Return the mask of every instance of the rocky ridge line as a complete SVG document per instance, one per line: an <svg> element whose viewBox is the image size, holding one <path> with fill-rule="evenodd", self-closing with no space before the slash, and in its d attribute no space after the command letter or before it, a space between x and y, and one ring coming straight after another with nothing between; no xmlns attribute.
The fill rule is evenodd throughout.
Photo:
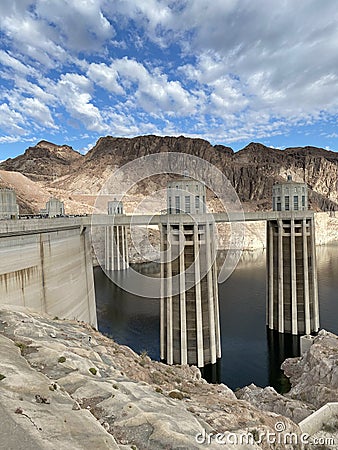
<svg viewBox="0 0 338 450"><path fill-rule="evenodd" d="M92 149L85 155L81 155L67 146L60 146L44 141L26 150L25 154L1 163L0 169L8 171L17 171L36 181L40 181L44 187L63 195L66 202L70 194L78 195L83 194L95 196L115 169L139 157L151 154L171 152L179 152L194 155L212 163L224 173L234 187L240 199L248 210L271 209L271 188L274 183L285 179L289 173L295 181L304 181L310 186L310 199L314 208L318 210L338 209L338 199L337 181L338 177L338 153L314 147L290 148L282 150L267 147L258 143L250 143L243 149L235 153L231 148L220 145L212 146L207 140L182 137L163 137L150 135L131 138L119 138L108 136L100 138ZM163 177L158 177L155 181L160 187L164 182ZM79 196L79 200L90 202L90 199ZM139 194L143 194L141 187Z"/></svg>

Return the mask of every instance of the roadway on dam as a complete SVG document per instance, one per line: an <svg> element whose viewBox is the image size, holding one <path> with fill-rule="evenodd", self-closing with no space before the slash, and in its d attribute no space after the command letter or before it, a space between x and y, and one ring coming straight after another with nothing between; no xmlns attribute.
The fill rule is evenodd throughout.
<svg viewBox="0 0 338 450"><path fill-rule="evenodd" d="M239 212L234 212L213 213L205 214L160 214L134 215L120 214L116 215L98 214L76 217L38 218L6 220L0 220L0 237L33 234L68 229L93 227L102 226L123 225L130 226L157 226L162 223L172 222L188 224L210 222L225 223L261 221L284 219L300 219L313 217L313 211L291 211L245 212Z"/></svg>

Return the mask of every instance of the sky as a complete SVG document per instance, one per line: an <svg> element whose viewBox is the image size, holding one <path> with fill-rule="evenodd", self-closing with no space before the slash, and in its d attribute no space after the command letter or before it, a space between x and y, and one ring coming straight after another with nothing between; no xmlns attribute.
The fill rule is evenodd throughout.
<svg viewBox="0 0 338 450"><path fill-rule="evenodd" d="M59 144L66 144L83 153L92 148L99 137L107 135L129 137L147 134L200 137L214 144L223 144L238 150L253 141L277 148L311 145L338 151L338 10L336 0L31 0L0 0L0 83L0 160L16 156L43 139Z"/></svg>

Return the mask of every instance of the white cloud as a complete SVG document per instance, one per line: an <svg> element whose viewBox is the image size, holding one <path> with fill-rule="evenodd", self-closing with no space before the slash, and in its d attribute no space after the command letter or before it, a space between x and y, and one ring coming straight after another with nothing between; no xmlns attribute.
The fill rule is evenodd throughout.
<svg viewBox="0 0 338 450"><path fill-rule="evenodd" d="M112 67L108 67L106 64L102 63L99 64L93 63L89 65L87 72L87 76L94 82L108 91L118 94L124 94L124 90L118 81L118 74L116 70Z"/></svg>
<svg viewBox="0 0 338 450"><path fill-rule="evenodd" d="M7 103L0 104L0 127L5 130L12 133L21 135L25 133L23 126L24 124L24 119L22 115L18 112L13 109L11 109Z"/></svg>
<svg viewBox="0 0 338 450"><path fill-rule="evenodd" d="M50 28L55 27L60 36L60 41L68 48L73 50L82 51L99 50L102 43L114 36L115 32L110 23L104 15L101 9L101 0L79 0L75 1L71 0L53 0L43 1L41 0L36 2L36 14L50 24Z"/></svg>
<svg viewBox="0 0 338 450"><path fill-rule="evenodd" d="M27 14L17 15L15 12L11 15L5 14L2 18L2 29L12 41L18 53L25 56L22 58L28 58L39 63L39 64L50 68L56 66L56 61L60 61L64 62L67 58L67 54L57 41L56 36L56 31L48 27L44 22L34 19L31 15Z"/></svg>
<svg viewBox="0 0 338 450"><path fill-rule="evenodd" d="M138 106L149 112L154 112L173 113L177 115L194 114L196 105L196 98L184 89L179 81L169 81L167 76L156 70L151 73L140 63L132 59L124 58L112 61L111 68L118 73L122 85L124 86L125 90L130 89ZM136 86L133 90L133 82Z"/></svg>
<svg viewBox="0 0 338 450"><path fill-rule="evenodd" d="M63 74L55 85L51 87L51 92L57 97L59 102L63 105L71 117L79 121L89 130L100 132L107 132L109 129L104 123L99 109L91 103L92 98L91 93L92 89L92 85L89 79L82 75L71 73Z"/></svg>
<svg viewBox="0 0 338 450"><path fill-rule="evenodd" d="M10 144L18 142L32 142L36 143L38 140L37 136L27 137L20 135L6 135L4 136L0 136L0 143L3 144Z"/></svg>
<svg viewBox="0 0 338 450"><path fill-rule="evenodd" d="M49 78L45 78L39 77L38 81L32 82L20 76L14 74L13 79L15 86L15 91L11 91L9 97L12 98L18 95L15 101L20 101L20 95L25 96L29 95L33 97L38 99L40 102L48 104L53 104L56 102L56 98L54 95L47 91L51 84L51 80Z"/></svg>
<svg viewBox="0 0 338 450"><path fill-rule="evenodd" d="M4 44L0 53L1 73L3 87L0 97L3 102L0 119L8 132L24 134L37 127L63 130L80 123L89 130L99 133L113 133L129 136L146 132L199 135L212 140L230 142L263 138L289 132L292 127L313 126L319 121L335 126L338 109L338 76L337 72L338 12L335 0L297 2L285 0L277 5L265 0L250 1L246 0L181 0L1 0L0 5L1 26ZM331 127L325 138L337 138Z"/></svg>
<svg viewBox="0 0 338 450"><path fill-rule="evenodd" d="M70 0L37 0L33 1L19 0L2 0L0 7L1 24L2 30L7 39L11 41L14 49L26 60L30 60L40 64L40 69L52 68L67 62L74 62L76 52L104 51L103 45L114 36L115 32L113 27L103 13L101 7L101 1L83 0L74 1Z"/></svg>
<svg viewBox="0 0 338 450"><path fill-rule="evenodd" d="M0 64L4 64L3 65L8 67L14 71L17 72L21 73L25 75L31 74L34 72L32 68L23 64L17 59L13 57L8 53L2 50L0 50Z"/></svg>
<svg viewBox="0 0 338 450"><path fill-rule="evenodd" d="M37 98L23 98L20 104L20 112L34 119L38 123L44 127L51 128L57 128L52 118L49 108L38 100Z"/></svg>
<svg viewBox="0 0 338 450"><path fill-rule="evenodd" d="M79 148L79 152L82 154L85 154L95 146L96 142L97 141L93 141L93 142L88 143L86 146L80 149Z"/></svg>
<svg viewBox="0 0 338 450"><path fill-rule="evenodd" d="M169 3L173 3L171 2L159 0L128 0L112 2L106 0L103 7L109 17L113 20L117 13L123 19L128 18L133 20L137 23L145 28L152 39L159 43L162 41L162 37L158 32L158 26L162 27L162 31L173 22L173 15Z"/></svg>
<svg viewBox="0 0 338 450"><path fill-rule="evenodd" d="M197 64L184 65L188 79L197 81L209 87L225 75L234 74L239 80L235 102L245 96L251 99L249 106L254 109L269 111L271 116L279 116L290 117L294 114L312 113L324 108L330 112L337 110L338 86L336 51L338 10L335 0L327 0L324 4L314 0L298 3L296 9L292 0L286 0L277 6L272 2L261 0L254 2L247 0L216 0L212 2L208 0L197 0L189 2L140 1L126 0L123 12L144 27L144 33L155 42L160 41L168 46L175 41L187 55L197 57ZM226 110L232 103L232 99L214 92L211 100L217 108Z"/></svg>

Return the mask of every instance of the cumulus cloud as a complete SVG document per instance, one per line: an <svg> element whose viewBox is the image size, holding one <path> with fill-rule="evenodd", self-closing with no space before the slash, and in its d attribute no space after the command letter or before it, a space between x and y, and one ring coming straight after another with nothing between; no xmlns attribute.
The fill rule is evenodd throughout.
<svg viewBox="0 0 338 450"><path fill-rule="evenodd" d="M190 0L94 0L1 0L0 11L3 44L0 54L3 112L8 108L8 123L2 126L14 133L30 133L28 126L62 131L76 125L97 133L114 133L127 136L149 132L158 133L199 135L216 142L237 142L286 134L296 127L313 126L317 123L331 123L331 128L319 135L326 139L337 139L333 129L338 111L338 76L337 71L338 11L335 0L282 1L277 5L269 0Z"/></svg>
<svg viewBox="0 0 338 450"><path fill-rule="evenodd" d="M71 73L62 74L60 78L51 89L58 99L58 100L72 117L80 122L89 130L93 130L99 132L103 132L108 131L108 127L104 123L99 109L91 102L92 98L91 94L92 86L89 79L82 75Z"/></svg>
<svg viewBox="0 0 338 450"><path fill-rule="evenodd" d="M8 53L2 50L0 50L0 64L9 68L16 72L26 75L32 74L33 70L31 67L27 66L22 63L16 58L15 58Z"/></svg>
<svg viewBox="0 0 338 450"><path fill-rule="evenodd" d="M53 128L57 128L53 120L49 109L46 105L42 103L36 98L25 98L21 100L20 107L20 111L33 119L44 127Z"/></svg>
<svg viewBox="0 0 338 450"><path fill-rule="evenodd" d="M76 1L72 0L48 0L48 2L44 1L36 1L36 14L47 22L50 27L55 27L60 35L60 41L68 48L79 51L99 50L102 43L114 36L115 32L112 26L103 13L101 9L101 0L80 0Z"/></svg>
<svg viewBox="0 0 338 450"><path fill-rule="evenodd" d="M144 65L132 59L124 58L115 61L111 64L111 68L115 70L119 75L122 84L129 90L139 106L148 112L155 112L174 113L178 115L193 114L196 106L196 99L187 91L182 86L180 82L176 80L170 81L166 75L157 70L150 73ZM137 86L133 89L132 83Z"/></svg>
<svg viewBox="0 0 338 450"><path fill-rule="evenodd" d="M247 0L216 1L198 0L190 2L165 2L158 0L144 2L125 0L124 12L144 26L144 34L155 41L160 39L169 46L173 42L177 42L185 54L195 55L196 63L187 67L191 80L199 81L209 86L217 82L225 74L235 75L240 81L237 90L240 96L246 96L252 99L251 107L258 109L272 109L272 114L288 117L294 113L330 108L336 109L338 91L336 45L338 38L337 18L338 14L335 1L329 0L324 5L316 0L298 3L296 9L293 1L287 0L277 5L272 2L261 0L254 2ZM224 101L223 97L214 92L211 100L219 105ZM225 99L224 109L228 105Z"/></svg>
<svg viewBox="0 0 338 450"><path fill-rule="evenodd" d="M13 109L11 109L7 103L0 104L0 128L6 130L15 134L21 135L25 133L23 126L24 124L24 119L22 115L18 112Z"/></svg>
<svg viewBox="0 0 338 450"><path fill-rule="evenodd" d="M49 29L48 25L41 21L35 19L35 18L18 8L18 11L14 10L12 14L4 13L2 17L2 31L12 43L13 47L21 56L24 61L28 61L32 60L40 64L40 67L50 68L55 66L57 61L64 62L67 58L67 53L58 42L56 37L57 33L54 29Z"/></svg>
<svg viewBox="0 0 338 450"><path fill-rule="evenodd" d="M7 40L11 42L16 51L22 55L23 59L36 61L46 68L56 67L63 63L73 61L77 52L102 51L102 45L115 35L114 28L103 14L100 1L84 0L51 0L47 2L43 0L30 1L22 0L3 0L0 5L1 25L2 31Z"/></svg>
<svg viewBox="0 0 338 450"><path fill-rule="evenodd" d="M98 63L91 63L88 68L87 73L88 77L95 83L110 92L118 94L124 94L124 90L118 81L118 74L116 70L112 66L108 67L106 64L102 63L96 64Z"/></svg>

